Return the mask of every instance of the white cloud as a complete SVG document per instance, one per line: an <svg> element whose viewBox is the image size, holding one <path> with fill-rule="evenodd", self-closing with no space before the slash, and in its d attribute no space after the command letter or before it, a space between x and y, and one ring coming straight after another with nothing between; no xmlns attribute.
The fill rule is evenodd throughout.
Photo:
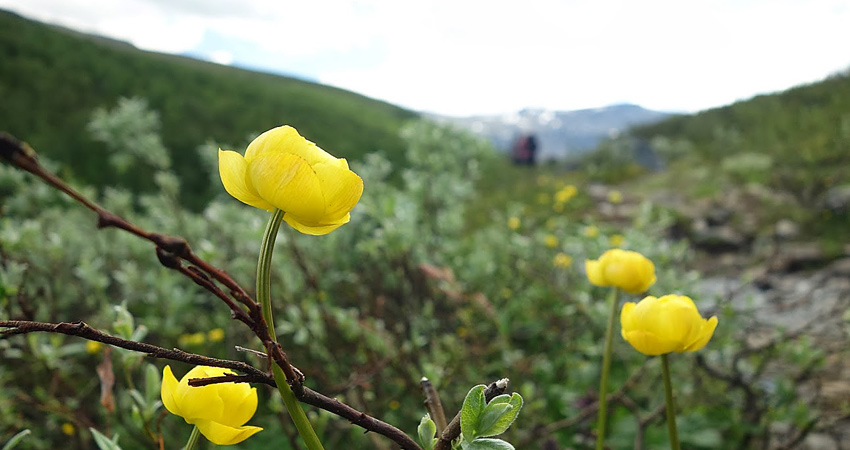
<svg viewBox="0 0 850 450"><path fill-rule="evenodd" d="M275 2L264 0L203 1L199 0L0 0L0 4L35 18L124 39L146 49L180 53L196 48L207 31L253 43L256 50L269 54L270 68L298 75L304 69L290 65L292 61L349 53L376 55L354 66L317 74L319 80L412 108L460 115L481 112L506 112L530 106L564 109L600 106L615 102L631 102L658 109L687 111L722 105L731 101L819 79L850 64L842 45L850 40L850 7L845 0L711 0L692 2L673 0L528 0L521 2L502 0L431 0L423 3L388 0Z"/></svg>

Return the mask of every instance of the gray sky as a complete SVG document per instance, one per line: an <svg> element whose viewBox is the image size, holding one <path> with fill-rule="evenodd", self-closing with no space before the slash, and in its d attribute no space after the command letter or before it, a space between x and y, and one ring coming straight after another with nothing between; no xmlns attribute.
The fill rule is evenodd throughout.
<svg viewBox="0 0 850 450"><path fill-rule="evenodd" d="M300 1L245 0L0 0L0 6L31 18L129 41L140 48L169 53L189 53L218 62L290 74L341 87L417 110L453 115L508 113L527 107L568 110L628 102L654 109L672 111L696 111L823 78L850 65L850 0L736 0L714 1L658 0L425 0Z"/></svg>

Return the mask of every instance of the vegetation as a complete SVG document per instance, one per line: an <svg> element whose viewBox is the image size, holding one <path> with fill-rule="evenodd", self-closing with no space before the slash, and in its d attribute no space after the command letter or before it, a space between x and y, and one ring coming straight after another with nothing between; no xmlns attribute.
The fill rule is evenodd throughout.
<svg viewBox="0 0 850 450"><path fill-rule="evenodd" d="M207 172L198 170L199 160L195 147L209 141L231 146L282 123L291 124L314 140L320 147L333 148L338 156L354 159L380 149L393 161L400 162L403 145L398 133L403 122L415 116L409 111L349 92L296 79L253 72L185 58L140 51L127 44L77 33L32 22L8 12L0 11L0 95L3 100L0 117L3 130L25 138L83 182L97 186L125 186L136 191L150 189L150 171L114 172L105 161L113 150L85 130L94 109L113 106L120 97L141 96L161 115L161 138L171 155L177 175L186 188L180 195L192 208L199 208L212 194Z"/></svg>

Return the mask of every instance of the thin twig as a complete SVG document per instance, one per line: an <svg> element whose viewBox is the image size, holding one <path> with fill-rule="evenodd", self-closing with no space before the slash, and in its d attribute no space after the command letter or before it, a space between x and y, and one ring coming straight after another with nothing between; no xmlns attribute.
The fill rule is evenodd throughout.
<svg viewBox="0 0 850 450"><path fill-rule="evenodd" d="M461 434L461 416L459 411L439 436L433 450L450 450L452 446L451 442ZM506 392L508 386L509 380L504 378L490 384L484 391L485 401L489 403L493 398Z"/></svg>
<svg viewBox="0 0 850 450"><path fill-rule="evenodd" d="M420 382L425 398L425 405L435 423L437 434L442 434L443 430L447 427L447 423L444 410L438 393L434 387L432 382L427 378L423 377Z"/></svg>

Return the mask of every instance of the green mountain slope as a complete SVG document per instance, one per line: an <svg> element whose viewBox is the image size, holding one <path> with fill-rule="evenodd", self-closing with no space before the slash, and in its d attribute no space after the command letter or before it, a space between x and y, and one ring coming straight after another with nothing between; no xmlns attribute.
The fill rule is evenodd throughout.
<svg viewBox="0 0 850 450"><path fill-rule="evenodd" d="M249 135L285 123L295 126L302 134L336 155L354 159L368 152L383 150L394 160L401 159L402 142L397 134L401 124L416 114L391 105L342 90L290 78L247 71L186 58L141 51L127 44L30 21L8 12L0 11L0 130L5 130L32 144L38 151L63 164L83 181L103 186L119 183L132 188L142 188L147 181L120 179L103 163L106 152L104 146L92 140L84 128L95 108L113 106L120 96L139 96L148 100L152 109L160 112L164 143L170 149L176 169L184 184L189 203L197 205L205 198L208 176L199 172L195 148L209 139L234 145L243 145Z"/></svg>
<svg viewBox="0 0 850 450"><path fill-rule="evenodd" d="M632 134L648 140L662 136L670 141L688 142L689 150L666 156L674 158L681 156L699 159L702 164L719 164L721 169L748 177L790 194L805 202L812 202L833 186L850 183L850 69L819 82L800 86L775 94L758 96L752 99L689 116L678 116L656 124L634 128Z"/></svg>

